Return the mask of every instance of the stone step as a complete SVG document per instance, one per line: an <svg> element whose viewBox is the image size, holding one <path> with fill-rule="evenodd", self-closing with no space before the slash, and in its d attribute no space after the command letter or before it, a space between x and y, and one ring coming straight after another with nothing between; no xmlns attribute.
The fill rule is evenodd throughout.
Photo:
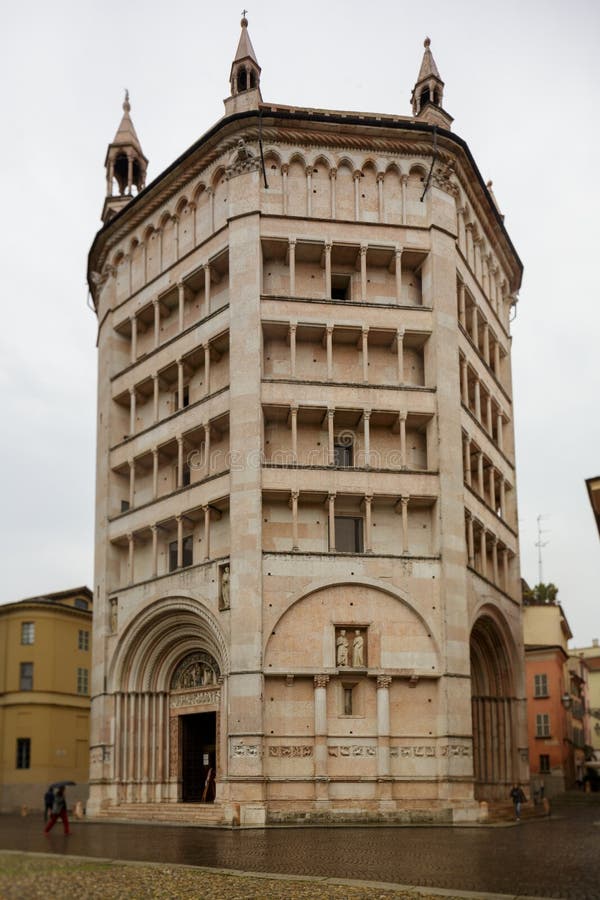
<svg viewBox="0 0 600 900"><path fill-rule="evenodd" d="M496 822L511 822L515 821L514 807L512 802L506 803L489 802L488 807L488 813L486 821L491 823ZM541 818L549 815L550 810L548 801L546 800L538 804L527 802L522 805L521 812L521 820L530 819Z"/></svg>
<svg viewBox="0 0 600 900"><path fill-rule="evenodd" d="M224 818L223 809L219 803L201 804L179 803L126 803L116 806L107 807L100 812L98 818L116 820L146 822L168 822L180 824L224 824Z"/></svg>

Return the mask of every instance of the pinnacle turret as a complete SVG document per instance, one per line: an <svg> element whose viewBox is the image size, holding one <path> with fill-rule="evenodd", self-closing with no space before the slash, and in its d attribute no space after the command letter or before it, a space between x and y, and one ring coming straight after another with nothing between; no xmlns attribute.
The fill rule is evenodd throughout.
<svg viewBox="0 0 600 900"><path fill-rule="evenodd" d="M442 104L443 98L444 85L430 48L431 41L428 36L424 42L424 53L416 84L413 89L411 97L413 117L431 124L439 125L449 128L453 119L443 108Z"/></svg>
<svg viewBox="0 0 600 900"><path fill-rule="evenodd" d="M241 32L235 56L230 70L230 96L225 102L226 110L228 114L249 109L257 108L262 99L260 88L260 80L261 70L248 31L248 21L245 15L241 20Z"/></svg>
<svg viewBox="0 0 600 900"><path fill-rule="evenodd" d="M131 107L129 99L129 93L126 89L121 121L114 138L108 148L105 161L107 177L107 192L102 217L105 223L132 199L134 189L137 194L144 188L148 162L142 151L141 145L130 116Z"/></svg>

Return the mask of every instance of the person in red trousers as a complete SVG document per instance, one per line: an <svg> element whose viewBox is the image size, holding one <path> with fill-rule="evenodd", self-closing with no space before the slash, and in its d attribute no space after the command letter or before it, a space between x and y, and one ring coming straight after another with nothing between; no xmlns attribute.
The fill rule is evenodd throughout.
<svg viewBox="0 0 600 900"><path fill-rule="evenodd" d="M55 791L54 802L52 808L52 812L44 830L47 835L59 818L62 819L65 835L69 835L70 831L64 787L60 787Z"/></svg>

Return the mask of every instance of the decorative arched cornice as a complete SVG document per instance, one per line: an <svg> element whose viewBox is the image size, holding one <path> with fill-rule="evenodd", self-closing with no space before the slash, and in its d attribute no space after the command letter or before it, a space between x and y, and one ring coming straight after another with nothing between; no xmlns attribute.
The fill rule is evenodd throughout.
<svg viewBox="0 0 600 900"><path fill-rule="evenodd" d="M345 577L333 580L321 580L313 582L291 597L286 608L279 616L271 628L265 646L265 656L272 633L276 632L281 621L294 606L311 596L323 590L347 586L368 588L387 595L398 601L408 609L422 625L433 644L437 657L441 659L440 649L438 643L433 634L432 628L426 619L410 600L408 594L398 588L383 584L378 580L362 576L360 577Z"/></svg>
<svg viewBox="0 0 600 900"><path fill-rule="evenodd" d="M217 660L221 673L227 673L229 669L229 656L226 641L217 620L206 604L188 592L180 592L175 595L157 598L149 603L128 623L120 637L108 673L108 690L112 692L122 690L165 690L175 665L186 654L200 648L205 649Z"/></svg>

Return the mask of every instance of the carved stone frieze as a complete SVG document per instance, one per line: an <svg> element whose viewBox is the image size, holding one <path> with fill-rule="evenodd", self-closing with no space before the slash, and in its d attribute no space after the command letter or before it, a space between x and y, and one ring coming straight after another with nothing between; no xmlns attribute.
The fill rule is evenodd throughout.
<svg viewBox="0 0 600 900"><path fill-rule="evenodd" d="M436 748L432 745L413 745L411 746L395 746L390 748L390 756L393 757L412 758L436 757Z"/></svg>
<svg viewBox="0 0 600 900"><path fill-rule="evenodd" d="M282 745L278 746L273 746L269 747L268 756L274 758L287 758L310 757L313 755L313 749L311 745Z"/></svg>
<svg viewBox="0 0 600 900"><path fill-rule="evenodd" d="M376 746L360 745L330 745L328 748L328 754L330 757L355 758L371 758L376 756L377 750Z"/></svg>
<svg viewBox="0 0 600 900"><path fill-rule="evenodd" d="M434 185L457 199L460 194L458 185L450 179L455 174L451 166L437 163L434 168L432 176L432 180Z"/></svg>
<svg viewBox="0 0 600 900"><path fill-rule="evenodd" d="M250 745L238 744L232 746L231 755L236 758L257 758L261 756L261 749L259 745Z"/></svg>
<svg viewBox="0 0 600 900"><path fill-rule="evenodd" d="M197 691L193 691L170 696L170 708L178 708L201 705L219 705L220 701L220 690Z"/></svg>
<svg viewBox="0 0 600 900"><path fill-rule="evenodd" d="M212 656L205 652L196 652L186 657L177 667L171 679L171 690L182 690L216 684L220 673L218 665Z"/></svg>
<svg viewBox="0 0 600 900"><path fill-rule="evenodd" d="M225 171L225 176L227 180L239 175L249 172L260 170L260 159L246 144L244 140L239 138L236 150L232 157L229 165Z"/></svg>

